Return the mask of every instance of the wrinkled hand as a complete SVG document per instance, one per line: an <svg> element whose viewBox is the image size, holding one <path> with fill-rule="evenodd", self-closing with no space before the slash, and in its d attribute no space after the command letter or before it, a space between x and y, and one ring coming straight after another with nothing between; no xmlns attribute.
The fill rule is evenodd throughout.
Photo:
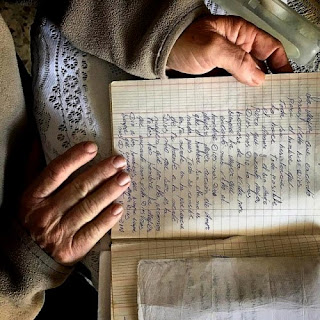
<svg viewBox="0 0 320 320"><path fill-rule="evenodd" d="M259 85L265 80L265 73L259 69L262 67L261 61L267 60L268 66L272 72L292 72L292 70L282 44L270 35L240 17L228 16L206 16L192 23L182 34L176 42L169 56L166 68L188 74L205 74L211 71L216 67L224 69L233 75L236 79L245 84L253 86Z"/></svg>
<svg viewBox="0 0 320 320"><path fill-rule="evenodd" d="M97 146L91 142L78 144L51 162L25 193L22 199L20 214L20 219L25 228L29 231L34 241L59 263L66 265L71 265L83 258L102 236L116 224L121 216L123 209L121 204L111 203L126 190L130 184L130 179L127 173L122 171L126 165L125 159L119 155L111 157L86 170L70 182L62 186L69 176L82 166L94 158L97 153Z"/></svg>

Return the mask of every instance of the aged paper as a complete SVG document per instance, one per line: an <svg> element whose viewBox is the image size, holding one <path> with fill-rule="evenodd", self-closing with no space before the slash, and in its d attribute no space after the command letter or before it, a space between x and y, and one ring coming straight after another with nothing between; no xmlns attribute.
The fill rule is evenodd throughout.
<svg viewBox="0 0 320 320"><path fill-rule="evenodd" d="M320 236L240 236L226 239L212 240L140 240L136 241L132 240L118 240L113 242L112 249L112 320L138 320L137 293L137 269L139 261L145 259L171 259L194 258L203 258L216 256L231 257L297 257L308 256L319 257L320 249Z"/></svg>
<svg viewBox="0 0 320 320"><path fill-rule="evenodd" d="M112 233L112 238L187 238L222 237L236 235L273 234L313 234L319 232L320 220L320 203L317 199L320 185L320 157L319 146L320 104L319 73L307 74L291 74L267 75L265 83L259 87L249 87L241 84L231 77L118 82L112 83L112 119L115 152L123 154L128 162L128 171L132 178L131 186L120 200L125 205L125 214Z"/></svg>
<svg viewBox="0 0 320 320"><path fill-rule="evenodd" d="M125 213L119 224L112 230L112 316L114 320L137 320L137 267L140 259L172 259L220 256L236 257L261 256L319 256L320 249L319 228L320 224L319 195L319 111L320 101L319 74L268 75L265 84L257 89L241 85L231 78L181 79L162 81L119 82L113 85L112 90L114 151L124 155L128 161L128 171L132 178L131 187L120 200L125 206ZM256 235L217 240L212 239L229 237L235 235Z"/></svg>
<svg viewBox="0 0 320 320"><path fill-rule="evenodd" d="M283 320L310 320L319 319L320 313L320 258L276 258L229 258L150 260L141 260L138 267L138 294L139 320L208 320L212 319L221 320L268 320L272 319Z"/></svg>

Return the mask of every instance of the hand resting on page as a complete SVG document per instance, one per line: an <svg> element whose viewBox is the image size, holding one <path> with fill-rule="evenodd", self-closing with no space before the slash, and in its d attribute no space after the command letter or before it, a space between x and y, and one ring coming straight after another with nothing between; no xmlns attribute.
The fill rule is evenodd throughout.
<svg viewBox="0 0 320 320"><path fill-rule="evenodd" d="M72 265L83 258L102 236L118 222L123 212L122 206L113 202L130 186L130 177L123 170L127 164L122 156L114 156L104 160L80 174L70 182L64 184L69 176L96 156L98 147L92 142L78 144L51 162L24 194L21 204L20 213L20 220L35 242L58 262L64 265Z"/></svg>

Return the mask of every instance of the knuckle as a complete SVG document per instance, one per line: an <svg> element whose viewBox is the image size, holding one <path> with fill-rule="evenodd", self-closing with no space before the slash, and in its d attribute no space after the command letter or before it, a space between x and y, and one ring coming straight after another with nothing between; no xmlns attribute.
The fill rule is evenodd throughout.
<svg viewBox="0 0 320 320"><path fill-rule="evenodd" d="M66 265L71 263L73 259L72 251L69 248L64 247L56 249L52 255L52 256L58 263Z"/></svg>
<svg viewBox="0 0 320 320"><path fill-rule="evenodd" d="M40 234L45 232L48 228L49 230L49 217L46 215L37 214L39 215L32 221L33 223L34 228L39 232L40 232Z"/></svg>
<svg viewBox="0 0 320 320"><path fill-rule="evenodd" d="M83 181L75 180L72 183L73 189L75 190L76 194L83 198L87 195L89 191L89 187L87 183L88 182Z"/></svg>
<svg viewBox="0 0 320 320"><path fill-rule="evenodd" d="M90 216L94 215L99 212L99 207L97 201L93 198L88 198L83 201L82 200L81 206L82 210L81 210L83 215L86 216Z"/></svg>
<svg viewBox="0 0 320 320"><path fill-rule="evenodd" d="M215 33L214 33L210 35L210 46L214 47L214 46L216 47L220 47L224 46L224 39L219 35Z"/></svg>

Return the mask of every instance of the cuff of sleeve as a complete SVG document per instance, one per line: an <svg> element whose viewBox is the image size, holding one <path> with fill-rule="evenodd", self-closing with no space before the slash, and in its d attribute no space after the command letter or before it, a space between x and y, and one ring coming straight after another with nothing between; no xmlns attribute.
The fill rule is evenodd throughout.
<svg viewBox="0 0 320 320"><path fill-rule="evenodd" d="M167 79L166 71L166 67L168 59L170 53L172 48L177 40L186 28L195 20L201 16L209 14L209 12L207 8L202 1L199 5L198 1L194 6L190 8L188 12L181 16L176 22L169 31L167 35L164 39L158 52L155 64L154 74L162 79Z"/></svg>
<svg viewBox="0 0 320 320"><path fill-rule="evenodd" d="M73 268L60 265L49 256L38 246L18 223L14 221L9 228L2 228L0 236L0 307L6 318L11 319L33 319L39 313L44 301L44 294L45 290L57 287L63 283Z"/></svg>
<svg viewBox="0 0 320 320"><path fill-rule="evenodd" d="M34 258L38 260L44 267L56 273L64 278L66 274L68 276L73 269L73 267L69 267L59 264L34 242L30 236L22 226L16 222L15 222L14 226L14 230L16 230L19 237L20 237L22 246L24 246Z"/></svg>
<svg viewBox="0 0 320 320"><path fill-rule="evenodd" d="M21 295L26 295L28 291L33 292L42 291L56 287L62 284L74 268L65 266L58 263L41 249L32 239L17 221L11 222L11 227L1 232L0 238L1 268L4 272L0 274L1 282L4 287L8 286L9 290L13 290L14 294L17 298Z"/></svg>

